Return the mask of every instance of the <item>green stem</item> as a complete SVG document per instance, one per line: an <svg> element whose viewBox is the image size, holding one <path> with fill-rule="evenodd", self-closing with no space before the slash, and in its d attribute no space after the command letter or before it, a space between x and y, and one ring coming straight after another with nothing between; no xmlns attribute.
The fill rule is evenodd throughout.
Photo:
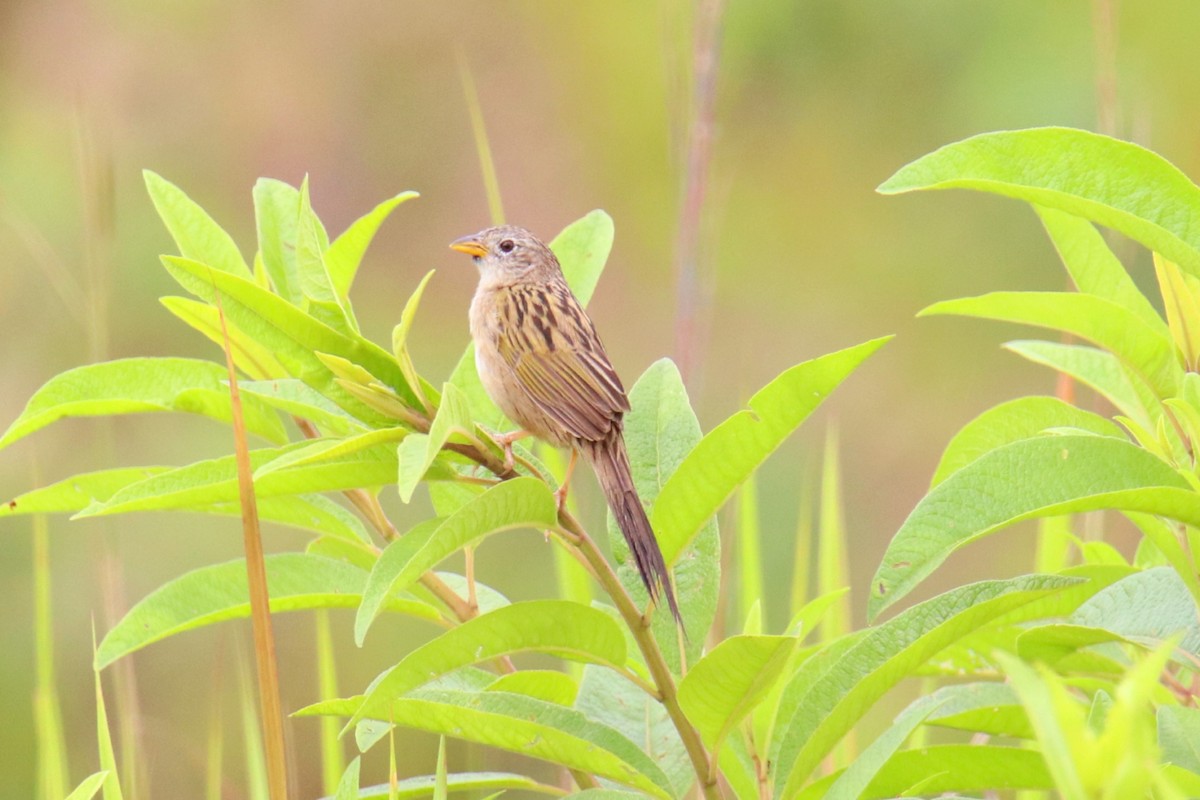
<svg viewBox="0 0 1200 800"><path fill-rule="evenodd" d="M606 592L612 599L639 646L658 692L658 700L662 703L678 732L690 759L703 795L711 800L719 800L722 796L715 776L709 776L711 759L704 746L697 731L687 719L678 703L676 685L659 647L645 619L594 542L574 517L564 511L560 513L560 522L566 530L578 538L578 547Z"/></svg>

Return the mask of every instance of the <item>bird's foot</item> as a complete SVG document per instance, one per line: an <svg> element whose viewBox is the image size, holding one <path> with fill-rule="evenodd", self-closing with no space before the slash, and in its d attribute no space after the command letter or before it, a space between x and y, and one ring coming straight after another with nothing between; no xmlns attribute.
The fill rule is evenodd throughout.
<svg viewBox="0 0 1200 800"><path fill-rule="evenodd" d="M554 495L556 503L556 509L560 514L564 509L569 488L569 484L564 482L561 486L554 491Z"/></svg>
<svg viewBox="0 0 1200 800"><path fill-rule="evenodd" d="M512 472L514 468L514 462L513 443L518 440L532 435L527 430L517 430L507 433L501 434L497 434L493 437L495 442L500 445L504 453L503 474L507 474Z"/></svg>

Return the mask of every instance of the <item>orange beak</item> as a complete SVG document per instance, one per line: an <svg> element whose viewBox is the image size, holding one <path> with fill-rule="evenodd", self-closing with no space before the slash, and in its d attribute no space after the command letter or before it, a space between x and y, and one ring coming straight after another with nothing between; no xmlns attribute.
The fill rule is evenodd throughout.
<svg viewBox="0 0 1200 800"><path fill-rule="evenodd" d="M459 238L448 245L451 249L476 257L482 257L487 254L487 250L478 240L474 234Z"/></svg>

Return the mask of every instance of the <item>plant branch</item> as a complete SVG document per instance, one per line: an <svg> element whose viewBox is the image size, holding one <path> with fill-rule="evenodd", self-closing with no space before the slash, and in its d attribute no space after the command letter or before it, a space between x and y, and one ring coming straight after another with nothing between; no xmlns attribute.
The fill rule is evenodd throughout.
<svg viewBox="0 0 1200 800"><path fill-rule="evenodd" d="M722 796L715 778L710 777L710 758L697 731L687 719L678 702L676 685L659 647L648 625L648 619L640 611L595 543L575 518L564 510L560 514L560 522L567 531L579 538L578 548L587 560L602 586L613 600L641 650L658 692L658 699L662 703L678 732L688 754L704 797L715 799Z"/></svg>

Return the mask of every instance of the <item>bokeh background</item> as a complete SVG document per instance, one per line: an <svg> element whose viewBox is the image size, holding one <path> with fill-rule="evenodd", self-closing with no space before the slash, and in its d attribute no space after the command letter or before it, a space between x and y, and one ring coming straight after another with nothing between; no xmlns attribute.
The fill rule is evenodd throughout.
<svg viewBox="0 0 1200 800"><path fill-rule="evenodd" d="M419 276L436 267L417 325L414 348L420 370L438 384L467 342L466 310L476 276L445 244L490 219L460 74L460 52L476 83L508 218L547 236L597 206L616 219L616 245L591 309L617 367L630 385L649 363L676 350L677 258L690 235L680 221L694 120L709 125L703 206L693 240L700 310L688 378L701 423L709 429L779 371L802 360L888 332L899 337L857 373L761 472L768 628L783 626L800 494L832 421L840 432L855 619L861 623L867 583L887 540L922 494L944 443L965 421L1004 398L1053 390L1053 376L998 350L998 343L1029 332L977 321L913 318L929 302L1004 288L1061 288L1065 279L1031 211L1010 201L953 192L885 199L872 190L899 166L945 143L984 131L1054 124L1109 131L1151 146L1193 176L1200 175L1200 69L1196 59L1200 6L1191 1L824 2L631 2L152 3L145 0L0 1L0 421L6 426L45 379L76 364L139 355L218 356L214 347L168 315L156 298L179 292L156 258L173 249L144 192L140 170L149 167L186 189L253 254L251 187L258 176L311 181L315 207L334 234L386 196L413 188L423 197L400 208L382 229L360 272L354 298L365 333L384 343ZM101 522L50 520L56 660L74 782L96 767L89 629L105 630L117 610L187 570L240 554L238 521L147 514ZM237 740L236 653L248 643L248 627L236 623L156 644L132 659L142 722L140 797L200 797L210 708L225 707L231 748ZM147 416L58 424L0 453L0 496L104 465L183 463L232 451L229 431L204 419ZM31 797L33 782L31 521L0 520L0 797ZM539 535L529 532L481 549L479 577L518 599L553 592L552 560ZM353 647L349 613L332 616L343 693L357 691L398 652L432 631L390 621L361 652ZM943 567L927 589L1029 569L1032 537L1015 533L973 546ZM295 709L315 698L311 616L279 618L285 707ZM301 797L319 794L314 721L301 719L290 731ZM718 11L711 95L693 61L705 7ZM429 772L435 742L414 736L400 756L402 774ZM451 768L501 767L507 757L456 746ZM226 797L244 797L241 756L230 751ZM268 530L270 549L301 547L303 535ZM1149 283L1145 253L1121 250L1139 282ZM602 509L585 484L584 512L595 523ZM382 752L365 766L367 780L383 780Z"/></svg>

